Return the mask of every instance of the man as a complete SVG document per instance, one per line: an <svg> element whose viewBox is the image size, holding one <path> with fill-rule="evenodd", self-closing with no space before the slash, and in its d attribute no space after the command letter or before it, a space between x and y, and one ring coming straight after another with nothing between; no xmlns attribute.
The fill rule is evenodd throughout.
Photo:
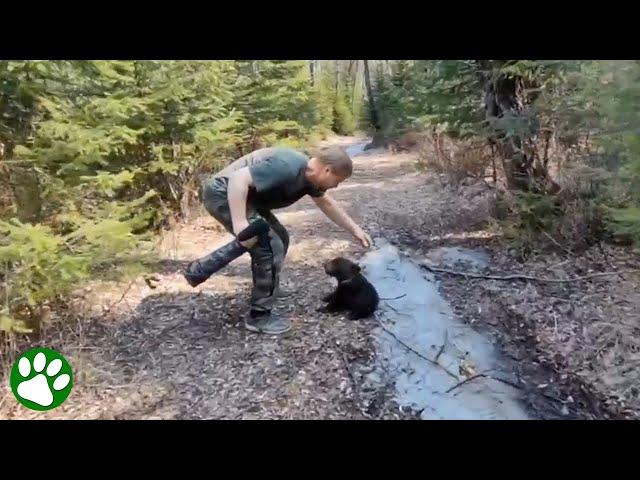
<svg viewBox="0 0 640 480"><path fill-rule="evenodd" d="M343 149L338 147L327 147L320 150L310 158L300 152L287 148L266 148L257 150L238 159L206 181L202 189L203 204L209 213L215 218L231 233L235 235L248 227L249 223L259 218L266 220L270 226L268 236L269 242L260 243L254 238L242 243L250 252L253 277L250 314L245 319L245 326L250 331L281 335L290 329L290 322L273 312L273 304L278 291L280 274L289 244L289 235L271 211L287 207L308 194L324 214L335 223L350 232L367 249L371 244L371 239L325 191L336 187L352 175L352 161Z"/></svg>

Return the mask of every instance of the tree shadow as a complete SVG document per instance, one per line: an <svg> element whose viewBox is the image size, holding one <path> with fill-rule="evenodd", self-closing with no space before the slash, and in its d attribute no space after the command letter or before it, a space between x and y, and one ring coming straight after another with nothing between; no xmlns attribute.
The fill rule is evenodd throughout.
<svg viewBox="0 0 640 480"><path fill-rule="evenodd" d="M318 355L329 358L336 354L318 347L339 333L335 330L328 338L323 331L336 321L305 316L308 305L295 304L292 309L282 308L282 313L294 322L291 332L280 336L261 335L246 331L242 322L249 302L248 292L237 291L230 293L206 292L155 293L143 298L132 314L136 321L118 324L113 334L101 340L110 353L111 369L120 371L126 376L121 382L138 395L143 395L155 385L161 387L162 402L155 402L155 395L141 405L133 405L118 413L121 418L139 418L143 416L163 416L165 412L178 418L238 418L249 415L255 408L266 417L286 416L289 408L297 408L296 399L300 394L298 371L311 372L338 393L341 378L320 366L327 360L319 360ZM345 323L339 329L354 329L358 325ZM342 332L343 338L353 338L353 332ZM256 400L266 395L267 400ZM304 415L301 409L296 415ZM324 387L317 387L321 393Z"/></svg>

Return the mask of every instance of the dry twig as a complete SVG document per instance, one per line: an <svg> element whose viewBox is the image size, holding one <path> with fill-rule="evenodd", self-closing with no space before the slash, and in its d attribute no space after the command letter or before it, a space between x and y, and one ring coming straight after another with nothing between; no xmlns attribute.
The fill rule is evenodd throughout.
<svg viewBox="0 0 640 480"><path fill-rule="evenodd" d="M380 300L396 300L401 298L406 297L406 294L404 294L399 296L391 298L380 298Z"/></svg>
<svg viewBox="0 0 640 480"><path fill-rule="evenodd" d="M395 339L399 343L404 347L415 354L421 358L438 367L445 371L449 375L457 380L459 380L458 376L451 372L445 367L437 362L429 358L417 351L397 337L394 333L384 326L383 321L382 323L378 318L377 321L381 328Z"/></svg>
<svg viewBox="0 0 640 480"><path fill-rule="evenodd" d="M344 365L346 371L349 377L351 382L354 395L354 399L357 407L360 411L361 403L359 393L359 389L352 371L349 366L348 360L344 351L340 350L341 355Z"/></svg>
<svg viewBox="0 0 640 480"><path fill-rule="evenodd" d="M132 287L136 280L135 279L131 281L118 301L113 302L103 313L103 317L109 314L114 307L118 304L123 301L125 297Z"/></svg>
<svg viewBox="0 0 640 480"><path fill-rule="evenodd" d="M542 231L543 235L544 235L555 245L569 255L572 255L572 252L568 249L564 247L548 233L544 231Z"/></svg>
<svg viewBox="0 0 640 480"><path fill-rule="evenodd" d="M503 383L512 387L516 389L542 396L543 397L558 403L565 403L559 399L555 397L533 389L526 389L522 387L522 386L508 380L497 377L495 377L485 374L477 374L462 381L447 390L445 393L449 393L461 386L478 378L485 378L497 381Z"/></svg>
<svg viewBox="0 0 640 480"><path fill-rule="evenodd" d="M438 362L438 360L441 355L444 351L445 350L448 339L448 330L445 330L444 340L442 345L438 353L435 358L435 362Z"/></svg>
<svg viewBox="0 0 640 480"><path fill-rule="evenodd" d="M478 378L482 377L486 377L486 375L484 374L478 374L464 380L460 382L448 389L445 393L449 393L461 386Z"/></svg>
<svg viewBox="0 0 640 480"><path fill-rule="evenodd" d="M505 281L514 280L523 280L552 283L565 283L588 280L593 278L627 274L640 273L640 269L627 270L616 272L603 272L577 277L566 279L557 279L537 277L517 274L502 276L476 274L457 271L441 268L432 267L425 264L420 264L421 267L432 272L443 273L470 278L497 280Z"/></svg>

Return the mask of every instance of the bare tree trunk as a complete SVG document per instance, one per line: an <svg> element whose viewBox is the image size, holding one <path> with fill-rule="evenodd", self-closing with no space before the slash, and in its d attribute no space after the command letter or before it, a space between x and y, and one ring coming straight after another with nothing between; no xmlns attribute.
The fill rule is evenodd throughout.
<svg viewBox="0 0 640 480"><path fill-rule="evenodd" d="M494 145L501 158L508 189L530 190L533 178L533 155L526 152L525 146L530 139L521 134L508 135L504 128L496 126L496 120L511 117L515 121L522 117L525 104L525 99L523 93L523 79L519 77L507 77L499 73L496 77L491 73L485 84L485 109L487 125L491 126L490 143ZM490 72L501 67L501 65L492 65L493 61L480 61L483 69Z"/></svg>
<svg viewBox="0 0 640 480"><path fill-rule="evenodd" d="M15 166L10 169L9 182L11 186L16 207L18 219L24 223L28 222L35 223L41 219L42 203L40 182L37 174L32 168Z"/></svg>
<svg viewBox="0 0 640 480"><path fill-rule="evenodd" d="M12 203L15 205L17 217L22 223L36 223L41 220L42 214L42 186L36 170L29 166L23 166L19 160L12 156L12 153L14 145L9 140L6 144L0 141L0 162L2 162L2 172L9 188L12 199ZM5 155L7 158L7 162L3 162ZM6 192L0 192L1 195Z"/></svg>
<svg viewBox="0 0 640 480"><path fill-rule="evenodd" d="M364 74L366 86L368 102L370 111L370 116L371 122L377 134L381 130L379 122L379 118L376 107L371 82L368 60L363 60L364 68Z"/></svg>
<svg viewBox="0 0 640 480"><path fill-rule="evenodd" d="M352 104L352 111L355 111L356 99L356 90L359 79L358 75L359 71L358 69L359 65L359 61L355 60L354 78L353 83Z"/></svg>
<svg viewBox="0 0 640 480"><path fill-rule="evenodd" d="M309 62L310 78L312 87L313 86L315 86L315 62L314 60L310 60Z"/></svg>
<svg viewBox="0 0 640 480"><path fill-rule="evenodd" d="M363 60L364 64L364 79L367 86L367 96L369 107L369 111L371 122L374 130L372 146L377 147L383 144L384 140L381 138L382 134L382 130L380 127L380 119L373 94L373 90L371 87L371 75L369 71L369 60Z"/></svg>
<svg viewBox="0 0 640 480"><path fill-rule="evenodd" d="M383 65L381 61L377 61L376 64L376 74L377 72L376 79L376 83L378 80L382 80L384 76L383 71Z"/></svg>
<svg viewBox="0 0 640 480"><path fill-rule="evenodd" d="M534 144L535 133L526 133L512 134L508 136L504 128L494 127L490 140L494 144L501 158L507 184L507 188L522 190L539 190L549 192L556 192L560 188L549 176L546 162L548 143L545 149L545 159L536 165L534 152L535 148ZM500 75L487 83L485 93L485 103L487 118L490 124L498 118L511 117L516 121L523 118L527 100L524 94L524 79L520 77L507 77Z"/></svg>

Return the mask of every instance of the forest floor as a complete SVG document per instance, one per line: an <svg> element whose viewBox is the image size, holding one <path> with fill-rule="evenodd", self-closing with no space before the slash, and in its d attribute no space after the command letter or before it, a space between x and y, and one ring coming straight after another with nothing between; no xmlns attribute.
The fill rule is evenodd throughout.
<svg viewBox="0 0 640 480"><path fill-rule="evenodd" d="M377 354L371 332L376 320L351 321L314 312L333 284L320 267L324 261L339 255L359 260L366 251L321 214L309 198L276 213L291 235L291 245L282 276L283 289L293 294L278 300L278 311L292 320L293 330L278 338L246 332L242 323L251 286L250 259L245 255L193 290L179 273L186 263L228 242L231 237L203 210L165 234L159 243L164 266L153 289L142 278L128 284L93 284L74 300L73 310L86 312L73 322L53 322L42 334L42 343L63 353L74 367L74 391L63 405L47 413L31 412L18 405L5 383L0 390L0 418L99 419L308 419L419 418L419 413L397 405L393 384L367 388L364 380ZM532 418L636 418L640 412L637 376L640 371L640 296L635 275L614 275L561 283L513 280L506 281L438 274L440 289L458 318L494 340L518 381L522 402ZM437 175L417 170L415 154L392 154L380 148L354 157L354 176L331 193L373 237L381 237L430 265L469 272L468 268L448 261L441 247L461 247L485 253L489 259L488 267L475 274L522 274L557 279L640 267L640 256L627 248L599 245L578 256L547 251L520 262L495 230L489 228L494 191L483 182L457 187L444 186ZM367 139L336 137L329 142L351 147Z"/></svg>

